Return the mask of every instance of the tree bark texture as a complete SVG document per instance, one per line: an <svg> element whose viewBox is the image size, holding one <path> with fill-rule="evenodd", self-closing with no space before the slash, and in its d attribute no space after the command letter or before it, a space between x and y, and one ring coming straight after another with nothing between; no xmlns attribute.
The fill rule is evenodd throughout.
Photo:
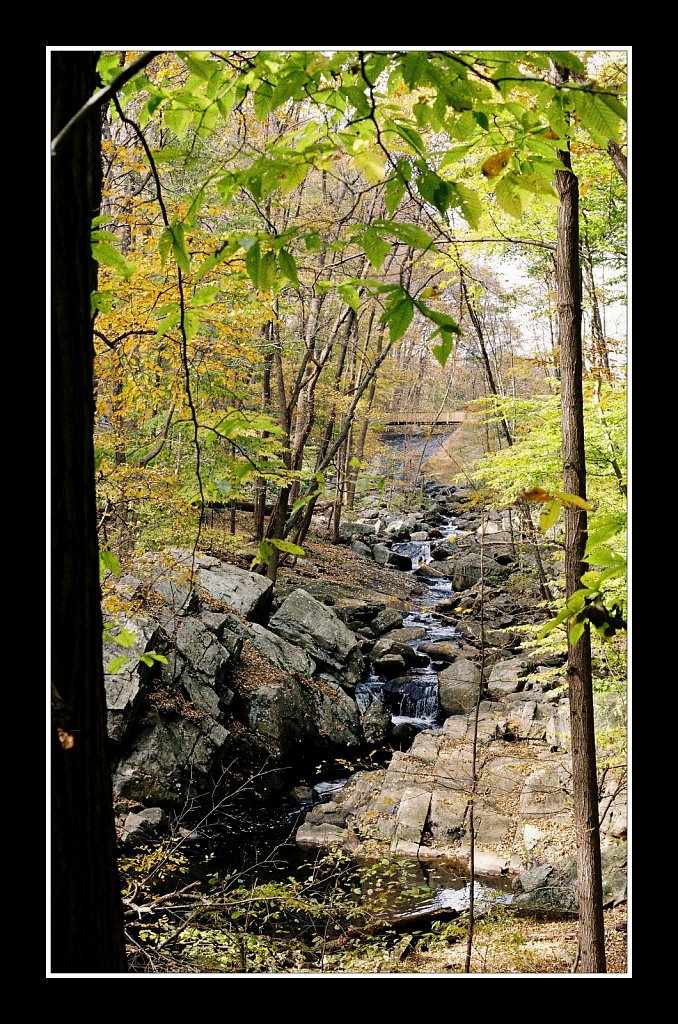
<svg viewBox="0 0 678 1024"><path fill-rule="evenodd" d="M576 644L568 643L568 667L575 825L577 833L578 887L580 910L579 937L582 968L587 973L604 973L606 969L600 848L590 635L588 626ZM581 323L581 274L579 258L579 202L577 177L570 171L556 171L556 183L560 199L557 250L557 285L560 350L564 491L585 498L586 492L582 378L583 370ZM581 575L587 569L583 559L586 544L587 514L579 507L567 507L565 513L565 570L567 599L581 587ZM571 167L569 152L563 151L560 158L567 167ZM558 68L559 81L565 81L567 73Z"/></svg>
<svg viewBox="0 0 678 1024"><path fill-rule="evenodd" d="M96 267L91 255L91 219L98 213L101 185L99 112L93 108L61 141L52 160L51 192L52 322L52 562L52 674L53 725L51 731L51 968L54 973L114 973L126 971L122 909L117 866L106 723L93 449L93 353L90 295L96 284ZM97 84L97 52L53 52L52 57L52 135L56 135L93 93Z"/></svg>

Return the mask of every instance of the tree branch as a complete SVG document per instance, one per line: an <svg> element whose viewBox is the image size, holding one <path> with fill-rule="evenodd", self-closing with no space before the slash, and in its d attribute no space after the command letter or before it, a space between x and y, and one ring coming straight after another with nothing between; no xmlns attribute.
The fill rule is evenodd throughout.
<svg viewBox="0 0 678 1024"><path fill-rule="evenodd" d="M125 68L109 85L95 93L73 116L55 137L51 140L51 155L55 157L59 145L81 119L108 100L139 71L150 63L155 57L160 55L163 51L147 51Z"/></svg>

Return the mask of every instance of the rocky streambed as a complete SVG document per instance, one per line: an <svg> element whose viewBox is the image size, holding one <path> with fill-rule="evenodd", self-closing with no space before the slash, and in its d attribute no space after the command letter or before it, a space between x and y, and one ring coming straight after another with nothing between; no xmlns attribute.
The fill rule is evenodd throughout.
<svg viewBox="0 0 678 1024"><path fill-rule="evenodd" d="M562 656L526 650L523 627L543 616L535 589L511 586L511 578L528 579L532 554L508 516L471 507L465 489L431 487L427 509L403 517L368 509L358 521L342 525L342 544L331 551L341 571L309 556L283 572L277 584L217 557L174 549L148 555L124 578L108 581L108 592L119 600L108 630L133 645L106 644L105 662L114 792L121 842L133 843L164 830L170 817L208 793L218 802L222 794L246 785L259 800L289 794L290 787L313 783L312 768L320 761L355 761L375 751L394 751L386 768L356 772L347 785L310 809L295 836L301 848L324 849L339 845L362 859L383 855L406 858L427 873L443 869L464 874L469 864L468 806L472 795L475 809L475 871L490 876L516 876L525 903L557 899L568 910L576 899L572 870L557 885L559 862L574 849L567 698L563 695ZM610 902L625 898L626 801L622 777L610 771L601 793L603 840L613 861ZM474 712L479 693L478 752L475 778L471 758ZM598 713L614 722L615 703L600 701Z"/></svg>

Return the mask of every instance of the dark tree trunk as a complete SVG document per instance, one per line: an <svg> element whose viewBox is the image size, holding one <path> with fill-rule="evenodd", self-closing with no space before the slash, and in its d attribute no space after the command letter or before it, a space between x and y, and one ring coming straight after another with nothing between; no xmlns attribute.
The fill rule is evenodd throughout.
<svg viewBox="0 0 678 1024"><path fill-rule="evenodd" d="M90 294L96 283L96 267L91 256L90 227L99 206L101 179L98 110L80 120L59 144L52 162L52 563L52 694L54 722L51 755L52 819L51 848L51 966L53 973L110 973L126 971L122 909L116 861L112 796L108 762L94 478L93 427L93 355ZM56 134L95 91L97 52L53 52L52 57L52 133Z"/></svg>
<svg viewBox="0 0 678 1024"><path fill-rule="evenodd" d="M593 698L590 635L588 626L575 645L568 641L568 667L575 822L577 832L578 886L580 910L579 938L582 969L587 973L606 972ZM579 260L579 211L578 180L571 171L556 171L556 180L560 201L558 218L557 279L561 376L564 491L585 499L586 493L582 376L583 368L581 326L581 276ZM565 570L567 599L581 587L581 576L587 569L583 558L586 544L587 514L576 506L565 510ZM561 158L566 167L571 167L569 151L562 151ZM568 73L557 68L558 81L565 81Z"/></svg>

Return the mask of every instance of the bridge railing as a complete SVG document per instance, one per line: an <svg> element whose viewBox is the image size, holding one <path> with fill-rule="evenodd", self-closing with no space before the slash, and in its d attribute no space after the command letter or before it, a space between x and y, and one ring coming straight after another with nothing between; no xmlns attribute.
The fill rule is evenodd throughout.
<svg viewBox="0 0 678 1024"><path fill-rule="evenodd" d="M388 413L378 416L378 421L381 425L386 426L429 425L443 426L463 422L468 418L465 412L456 412L439 415L432 413L396 413Z"/></svg>

